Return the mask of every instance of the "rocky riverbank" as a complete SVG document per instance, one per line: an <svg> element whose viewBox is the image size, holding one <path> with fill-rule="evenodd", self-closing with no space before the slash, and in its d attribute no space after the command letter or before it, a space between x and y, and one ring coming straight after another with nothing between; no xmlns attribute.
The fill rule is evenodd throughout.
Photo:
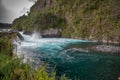
<svg viewBox="0 0 120 80"><path fill-rule="evenodd" d="M43 30L39 32L38 30L38 32L42 38L61 38L62 37L61 30L57 29L54 29L50 28L52 29ZM34 32L31 31L23 31L23 34L27 35L31 35L35 32L33 31Z"/></svg>
<svg viewBox="0 0 120 80"><path fill-rule="evenodd" d="M94 51L99 52L112 53L120 53L120 46L107 45L96 45L98 46L94 46L90 48L90 49Z"/></svg>

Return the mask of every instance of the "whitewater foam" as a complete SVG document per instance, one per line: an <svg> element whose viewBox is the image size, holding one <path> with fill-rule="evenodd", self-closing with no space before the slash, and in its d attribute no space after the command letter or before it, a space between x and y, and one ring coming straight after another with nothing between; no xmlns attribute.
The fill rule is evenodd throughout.
<svg viewBox="0 0 120 80"><path fill-rule="evenodd" d="M63 60L64 63L64 59L66 61L70 61L74 59L74 57L70 56L67 54L63 53L66 47L72 44L83 43L89 42L91 41L83 40L72 39L66 38L41 38L40 34L39 34L36 32L31 35L26 35L22 33L24 32L20 32L21 36L22 35L24 39L25 40L20 42L22 43L16 45L18 46L17 49L17 54L18 56L23 55L24 55L24 62L28 61L28 59L30 59L29 61L34 61L34 59L37 60L36 62L40 60L40 58L50 59L55 58L57 58Z"/></svg>

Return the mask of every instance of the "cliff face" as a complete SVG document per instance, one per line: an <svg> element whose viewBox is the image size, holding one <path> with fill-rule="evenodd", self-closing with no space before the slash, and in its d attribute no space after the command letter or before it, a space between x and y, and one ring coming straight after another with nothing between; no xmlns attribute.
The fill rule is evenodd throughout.
<svg viewBox="0 0 120 80"><path fill-rule="evenodd" d="M120 42L120 30L120 0L80 0L38 0L35 5L31 8L31 11L28 16L23 16L19 18L14 21L13 26L14 28L19 29L21 28L27 30L31 30L36 29L41 31L46 30L48 30L52 28L56 29L61 29L62 31L62 37L76 38L81 39L87 39L100 41L105 42Z"/></svg>

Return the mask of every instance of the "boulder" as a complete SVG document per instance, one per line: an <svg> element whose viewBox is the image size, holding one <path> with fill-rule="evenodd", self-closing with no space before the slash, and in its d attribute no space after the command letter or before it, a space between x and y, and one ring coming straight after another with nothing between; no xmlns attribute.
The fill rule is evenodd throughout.
<svg viewBox="0 0 120 80"><path fill-rule="evenodd" d="M120 53L120 47L116 46L108 45L99 45L97 46L93 46L91 49L98 52L99 51L100 52L113 53Z"/></svg>
<svg viewBox="0 0 120 80"><path fill-rule="evenodd" d="M32 35L32 32L30 31L24 31L23 34L28 35Z"/></svg>
<svg viewBox="0 0 120 80"><path fill-rule="evenodd" d="M18 32L17 35L22 42L24 39L22 35Z"/></svg>

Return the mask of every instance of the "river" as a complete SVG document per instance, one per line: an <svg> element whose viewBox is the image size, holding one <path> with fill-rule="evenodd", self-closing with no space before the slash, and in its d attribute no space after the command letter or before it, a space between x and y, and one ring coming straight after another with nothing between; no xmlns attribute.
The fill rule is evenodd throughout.
<svg viewBox="0 0 120 80"><path fill-rule="evenodd" d="M75 80L75 79L80 80L117 80L120 75L120 56L116 54L112 54L100 52L93 51L89 49L91 47L99 44L99 43L91 41L83 40L72 39L64 38L41 38L36 35L28 36L29 35L24 35L21 33L25 40L21 42L17 48L17 55L24 55L24 62L29 61L30 61L30 63L34 68L38 68L38 66L44 63L50 64L49 65L50 68L54 68L56 65L56 70L57 76L60 76L62 74L66 74L70 79Z"/></svg>

